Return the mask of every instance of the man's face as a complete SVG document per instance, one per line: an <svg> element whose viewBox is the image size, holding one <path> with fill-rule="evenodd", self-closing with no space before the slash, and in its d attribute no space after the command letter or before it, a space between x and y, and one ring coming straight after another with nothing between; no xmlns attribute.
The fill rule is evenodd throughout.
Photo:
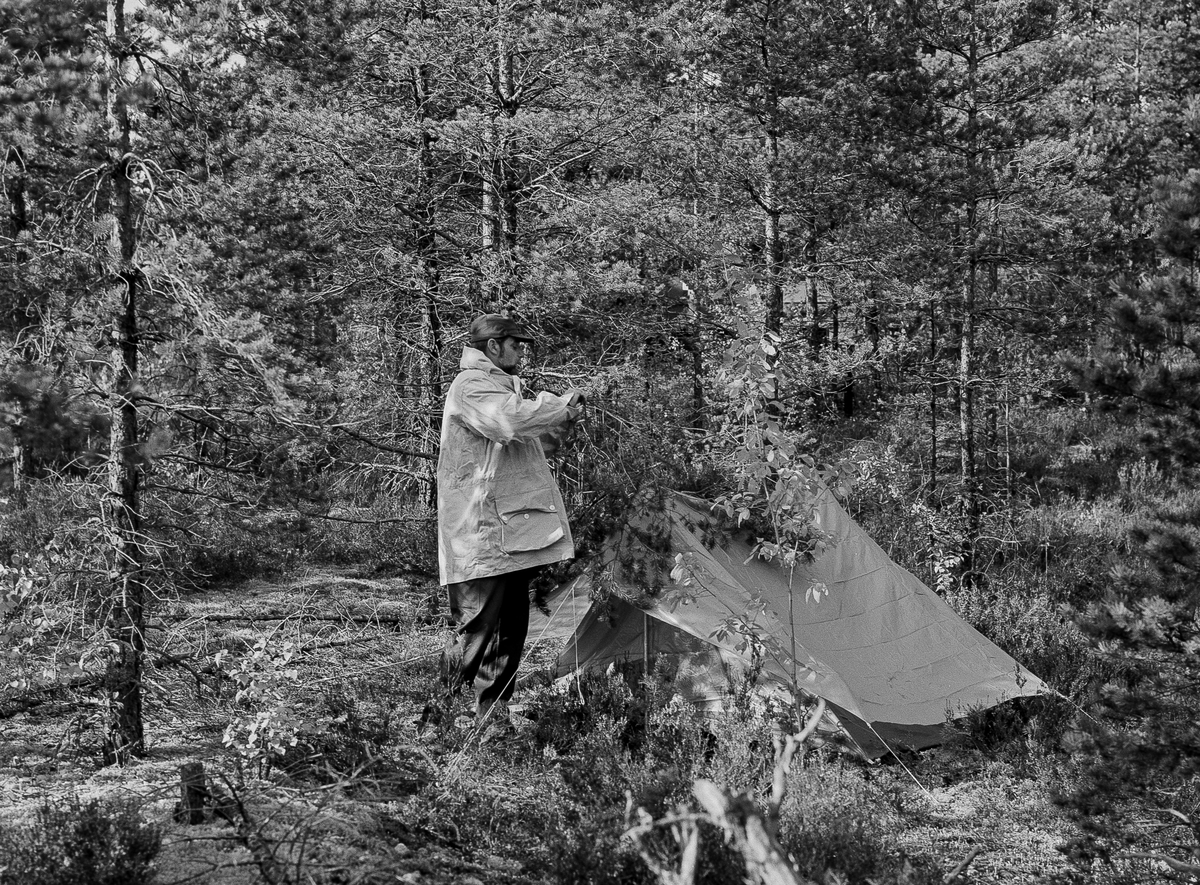
<svg viewBox="0 0 1200 885"><path fill-rule="evenodd" d="M490 339L488 349L488 356L496 366L511 375L517 375L525 362L528 351L526 342L507 337L501 340Z"/></svg>

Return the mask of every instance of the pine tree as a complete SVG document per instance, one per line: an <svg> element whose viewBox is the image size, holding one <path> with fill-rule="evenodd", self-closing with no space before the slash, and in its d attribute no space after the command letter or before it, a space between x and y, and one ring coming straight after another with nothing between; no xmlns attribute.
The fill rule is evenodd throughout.
<svg viewBox="0 0 1200 885"><path fill-rule="evenodd" d="M9 488L20 502L28 481L70 458L59 443L80 436L72 430L87 424L86 409L76 409L54 384L44 358L54 349L44 325L55 314L56 294L70 300L89 277L86 254L62 235L71 222L71 213L61 211L55 195L64 193L94 158L100 109L99 94L90 88L95 72L95 38L87 22L103 21L103 2L73 4L53 1L6 4L0 15L0 145L3 187L0 199L5 218L0 230L0 387L6 390L8 425L0 434L7 457L0 457L0 489Z"/></svg>
<svg viewBox="0 0 1200 885"><path fill-rule="evenodd" d="M1087 723L1083 783L1062 800L1078 816L1084 835L1071 846L1081 860L1145 858L1163 864L1181 881L1192 881L1200 871L1200 799L1191 787L1200 771L1200 727L1195 690L1200 681L1200 500L1189 494L1173 494L1169 499L1140 502L1150 511L1130 533L1140 555L1118 570L1105 598L1088 606L1080 621L1125 672L1123 684L1106 686L1102 701L1103 721ZM1125 286L1112 308L1113 328L1109 345L1079 367L1084 384L1106 404L1141 422L1147 463L1162 464L1180 489L1192 486L1200 472L1200 200L1200 168L1178 178L1161 178L1154 189L1159 220L1154 234L1158 271ZM1129 824L1123 808L1134 799L1155 810L1161 826L1143 831Z"/></svg>
<svg viewBox="0 0 1200 885"><path fill-rule="evenodd" d="M243 304L208 246L200 195L217 192L225 156L211 149L220 126L204 113L204 90L213 88L230 53L222 44L222 4L32 3L6 7L7 60L16 72L0 124L21 152L28 183L4 191L10 214L23 215L22 229L6 243L0 260L22 297L1 332L17 344L0 390L19 444L42 433L63 437L36 471L24 471L50 495L62 489L75 504L63 508L55 525L56 541L73 547L84 574L104 575L93 610L99 632L83 639L104 663L105 759L120 764L146 750L141 711L147 633L146 609L160 585L169 586L196 551L192 526L197 502L238 503L246 487L277 485L281 473L294 477L302 447L282 445L295 437L292 404L281 366L288 363L258 315ZM75 437L58 432L73 421L83 427ZM23 518L19 507L4 519Z"/></svg>
<svg viewBox="0 0 1200 885"><path fill-rule="evenodd" d="M931 487L940 485L947 466L954 463L960 584L969 589L981 581L980 544L991 494L1009 483L993 484L989 475L987 414L996 414L1010 387L1014 346L1051 366L1059 327L1048 321L1071 288L1069 268L1077 248L1078 220L1092 209L1076 195L1083 171L1075 160L1065 127L1051 110L1057 87L1071 74L1071 58L1061 50L1061 37L1073 28L1073 9L1054 2L991 0L984 2L930 2L913 6L913 26L923 42L933 112L910 128L896 183L907 192L903 213L913 224L911 250L893 263L897 276L910 280L925 297L920 326L929 337L925 372L929 389ZM953 423L943 421L941 400L948 398ZM946 436L954 442L950 459L940 449Z"/></svg>

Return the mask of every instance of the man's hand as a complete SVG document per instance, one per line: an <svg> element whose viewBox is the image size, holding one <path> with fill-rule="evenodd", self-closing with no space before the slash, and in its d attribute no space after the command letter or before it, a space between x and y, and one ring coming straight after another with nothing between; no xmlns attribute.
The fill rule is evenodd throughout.
<svg viewBox="0 0 1200 885"><path fill-rule="evenodd" d="M582 416L579 412L572 412L556 430L544 434L541 438L542 447L547 456L553 456L570 440L577 422ZM586 404L586 394L578 388L570 388L564 395L568 397L568 407L573 410L581 410Z"/></svg>

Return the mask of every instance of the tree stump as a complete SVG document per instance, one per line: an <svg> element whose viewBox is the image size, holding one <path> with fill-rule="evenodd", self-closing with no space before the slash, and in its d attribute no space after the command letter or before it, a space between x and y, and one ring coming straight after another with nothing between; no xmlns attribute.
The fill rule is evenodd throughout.
<svg viewBox="0 0 1200 885"><path fill-rule="evenodd" d="M203 764L199 762L189 762L180 767L180 780L181 798L176 807L174 817L177 822L192 825L202 823L207 819L211 800L211 795L207 786Z"/></svg>

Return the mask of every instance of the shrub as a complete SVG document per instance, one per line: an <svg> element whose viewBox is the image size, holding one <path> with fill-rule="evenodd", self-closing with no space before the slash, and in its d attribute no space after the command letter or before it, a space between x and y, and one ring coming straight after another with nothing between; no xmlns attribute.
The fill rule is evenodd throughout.
<svg viewBox="0 0 1200 885"><path fill-rule="evenodd" d="M103 545L97 543L97 526L81 524L79 507L92 489L80 482L73 488L65 483L48 480L30 483L22 502L10 507L0 506L0 649L11 652L5 660L7 687L22 690L49 677L70 678L82 675L84 668L102 654L107 640L102 631L109 593L103 562Z"/></svg>
<svg viewBox="0 0 1200 885"><path fill-rule="evenodd" d="M623 821L616 821L609 826L593 821L589 825L573 831L557 845L552 861L554 880L561 885L658 885L659 880L639 854L635 845L620 837L625 828ZM745 879L745 865L736 848L727 844L718 826L701 821L696 860L696 885L724 885ZM653 849L664 867L679 869L680 848L665 831L654 838Z"/></svg>
<svg viewBox="0 0 1200 885"><path fill-rule="evenodd" d="M645 733L639 747L649 765L683 765L681 776L688 781L707 774L706 770L717 754L716 740L709 723L694 706L677 694L651 692L647 697Z"/></svg>
<svg viewBox="0 0 1200 885"><path fill-rule="evenodd" d="M80 508L73 495L87 489L79 483L45 481L29 483L21 500L12 502L0 510L0 560L7 561L14 555L35 553L62 537L65 528L82 519Z"/></svg>
<svg viewBox="0 0 1200 885"><path fill-rule="evenodd" d="M706 778L737 792L751 792L761 795L769 792L774 764L773 724L771 717L778 718L780 712L774 708L762 709L737 706L736 699L723 714L695 716L692 721L705 730L708 752L698 760L701 764L692 769L691 779Z"/></svg>
<svg viewBox="0 0 1200 885"><path fill-rule="evenodd" d="M360 680L325 691L323 698L325 713L294 746L286 748L276 766L293 774L315 776L317 780L327 781L373 769L380 760L381 751L391 735L391 728L396 702L381 691L372 692L369 685Z"/></svg>
<svg viewBox="0 0 1200 885"><path fill-rule="evenodd" d="M183 583L206 587L233 583L251 578L276 576L299 561L306 544L307 520L289 513L258 513L243 515L221 508L204 508L191 506L189 502L178 502L177 507L188 512L195 523L194 536L177 544L183 559L169 564Z"/></svg>
<svg viewBox="0 0 1200 885"><path fill-rule="evenodd" d="M916 869L898 853L889 840L889 826L885 810L894 799L868 783L860 773L837 762L808 765L793 775L780 817L780 839L800 873L818 882L842 882L854 885L902 881L913 885L941 880L937 872Z"/></svg>
<svg viewBox="0 0 1200 885"><path fill-rule="evenodd" d="M1035 674L1068 696L1076 695L1087 685L1107 675L1102 669L1102 662L1082 633L1069 618L1069 613L1050 604L1044 597L1026 592L1017 587L994 586L953 592L946 599L964 619Z"/></svg>
<svg viewBox="0 0 1200 885"><path fill-rule="evenodd" d="M948 725L950 746L967 746L994 758L1003 758L1015 765L1019 772L1032 774L1031 765L1035 766L1046 758L1047 751L1062 752L1066 734L1074 730L1078 709L1066 699L1052 695L1027 698L1016 698L994 707L969 709Z"/></svg>
<svg viewBox="0 0 1200 885"><path fill-rule="evenodd" d="M577 744L603 726L611 731L617 750L649 768L683 766L682 777L690 783L697 778L708 778L740 791L760 789L769 780L772 764L771 725L760 708L752 685L747 682L737 686L723 713L707 715L682 699L669 665L661 660L647 684L639 661L622 668L627 673L599 674L585 670L567 691L545 691L530 702L529 713L537 722L533 733L539 749L550 747L555 753L579 755Z"/></svg>
<svg viewBox="0 0 1200 885"><path fill-rule="evenodd" d="M626 827L624 819L613 813L614 806L597 803L589 807L579 823L565 831L562 839L551 847L551 864L555 881L563 885L657 885L658 879L642 858L636 846L622 837ZM721 830L711 823L701 822L699 828L696 885L722 885L744 879L744 864L737 850L726 843ZM643 767L634 773L645 778L640 784L631 783L628 795L634 807L643 808L656 819L675 809L678 801L690 791L690 781L681 780L677 769L652 770ZM643 840L643 844L667 868L678 868L682 850L666 826Z"/></svg>
<svg viewBox="0 0 1200 885"><path fill-rule="evenodd" d="M143 821L132 803L107 803L92 799L85 803L75 797L56 804L48 803L40 808L33 824L21 827L0 827L0 885L142 885L151 881L153 861L161 847L162 835L158 827Z"/></svg>
<svg viewBox="0 0 1200 885"><path fill-rule="evenodd" d="M237 686L235 705L223 736L223 743L262 776L282 758L289 749L296 747L301 736L316 728L316 719L310 711L291 699L300 677L295 658L298 651L295 641L277 642L274 638L260 637L245 655L227 664L224 650L213 660Z"/></svg>
<svg viewBox="0 0 1200 885"><path fill-rule="evenodd" d="M549 846L549 862L554 881L568 885L653 885L658 881L633 844L624 839L626 801L658 818L689 801L694 772L712 752L713 737L692 709L675 701L662 702L672 694L636 684L642 672L636 664L628 675L584 672L566 693L548 689L532 699L527 709L535 717L534 740L544 753L559 755L558 768L572 799L559 827L563 835ZM700 837L699 883L722 883L742 880L742 862L715 827L704 825ZM652 838L653 849L666 863L677 862L679 848L666 830ZM593 762L598 759L610 760L600 767Z"/></svg>
<svg viewBox="0 0 1200 885"><path fill-rule="evenodd" d="M347 509L343 519L313 520L303 541L308 561L344 566L351 565L373 574L390 574L408 572L437 575L437 547L436 519L434 514L417 506L379 498L366 507Z"/></svg>
<svg viewBox="0 0 1200 885"><path fill-rule="evenodd" d="M553 880L561 885L656 885L657 879L630 844L621 840L620 836L623 828L614 822L605 823L595 820L591 820L563 834L563 838L552 846L550 865L553 872Z"/></svg>
<svg viewBox="0 0 1200 885"><path fill-rule="evenodd" d="M602 722L619 734L618 751L630 752L638 748L643 735L645 718L644 705L638 702L634 691L623 677L585 671L565 690L547 690L531 699L528 705L528 713L536 722L533 734L537 747L561 754L572 752L581 739L594 733Z"/></svg>
<svg viewBox="0 0 1200 885"><path fill-rule="evenodd" d="M997 753L1003 746L1015 752L1031 752L1034 757L1043 755L1046 749L1059 750L1064 733L1072 727L1077 710L1074 704L1089 704L1096 689L1117 675L1117 662L1098 653L1070 619L1068 610L1050 605L1046 599L1017 587L997 587L951 593L947 598L970 624L1065 697L1048 696L1013 700L992 710L950 711L953 715L963 717L958 726L960 737L984 751Z"/></svg>

